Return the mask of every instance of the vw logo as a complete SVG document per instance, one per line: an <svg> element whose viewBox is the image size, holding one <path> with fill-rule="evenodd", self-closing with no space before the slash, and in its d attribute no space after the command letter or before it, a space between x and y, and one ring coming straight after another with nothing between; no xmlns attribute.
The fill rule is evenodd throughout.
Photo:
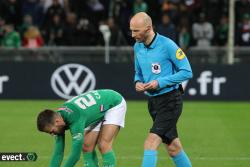
<svg viewBox="0 0 250 167"><path fill-rule="evenodd" d="M96 84L96 80L94 75L92 71L85 66L78 64L66 64L62 66L55 70L51 77L51 85L53 90L56 94L62 98L67 99L69 99L84 92L86 92L94 89Z"/></svg>

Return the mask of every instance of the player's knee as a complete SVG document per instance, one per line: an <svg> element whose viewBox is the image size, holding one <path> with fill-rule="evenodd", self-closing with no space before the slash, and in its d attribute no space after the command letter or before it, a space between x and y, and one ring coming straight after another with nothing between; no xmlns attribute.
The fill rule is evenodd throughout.
<svg viewBox="0 0 250 167"><path fill-rule="evenodd" d="M176 156L182 149L182 146L179 140L175 140L173 141L167 146L168 154L172 157Z"/></svg>
<svg viewBox="0 0 250 167"><path fill-rule="evenodd" d="M144 149L147 150L157 150L157 149L159 145L162 141L160 137L159 136L154 134L152 136L151 133L145 141L144 144Z"/></svg>
<svg viewBox="0 0 250 167"><path fill-rule="evenodd" d="M156 150L156 147L152 144L154 143L149 142L151 141L146 140L144 143L144 150Z"/></svg>
<svg viewBox="0 0 250 167"><path fill-rule="evenodd" d="M83 144L82 150L84 151L82 152L90 152L94 151L95 146L90 145L86 144Z"/></svg>
<svg viewBox="0 0 250 167"><path fill-rule="evenodd" d="M144 150L157 150L158 146L154 141L146 140L144 143Z"/></svg>
<svg viewBox="0 0 250 167"><path fill-rule="evenodd" d="M98 143L98 147L101 153L104 153L109 151L112 150L112 143L108 141L104 140L100 140Z"/></svg>
<svg viewBox="0 0 250 167"><path fill-rule="evenodd" d="M169 156L173 157L177 155L178 154L180 150L176 148L171 147L171 148L168 149L168 152Z"/></svg>

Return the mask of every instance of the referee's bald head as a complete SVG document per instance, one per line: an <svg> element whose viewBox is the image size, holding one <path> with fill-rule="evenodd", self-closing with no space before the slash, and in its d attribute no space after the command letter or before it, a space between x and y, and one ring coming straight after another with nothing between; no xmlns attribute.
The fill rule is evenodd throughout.
<svg viewBox="0 0 250 167"><path fill-rule="evenodd" d="M150 16L144 12L139 12L132 17L130 21L130 28L132 35L131 33L132 38L133 38L138 42L142 42L146 45L147 45L151 42L154 37L154 33L152 25L152 20Z"/></svg>
<svg viewBox="0 0 250 167"><path fill-rule="evenodd" d="M151 17L146 13L144 12L140 12L136 14L131 18L130 23L131 25L135 25L137 27L145 27L149 26L152 27L152 21Z"/></svg>

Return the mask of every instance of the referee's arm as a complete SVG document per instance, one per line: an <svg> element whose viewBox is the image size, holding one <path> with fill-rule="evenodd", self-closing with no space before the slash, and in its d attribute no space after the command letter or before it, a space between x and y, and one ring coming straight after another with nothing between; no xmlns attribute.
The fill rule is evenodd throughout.
<svg viewBox="0 0 250 167"><path fill-rule="evenodd" d="M192 78L193 76L192 70L189 62L183 51L183 55L184 54L182 57L178 57L176 50L175 52L171 52L175 54L170 55L171 60L177 71L177 72L171 75L164 77L159 78L157 79L159 86L159 88L164 88L162 87L170 86L174 85L179 84L184 81Z"/></svg>
<svg viewBox="0 0 250 167"><path fill-rule="evenodd" d="M135 70L134 83L139 82L143 82L143 78L141 69L138 62L136 55L135 56L134 64L135 66Z"/></svg>

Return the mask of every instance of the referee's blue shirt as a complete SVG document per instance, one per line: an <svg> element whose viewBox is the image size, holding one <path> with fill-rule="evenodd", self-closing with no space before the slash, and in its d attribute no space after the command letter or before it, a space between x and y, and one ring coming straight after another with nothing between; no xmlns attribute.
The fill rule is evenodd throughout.
<svg viewBox="0 0 250 167"><path fill-rule="evenodd" d="M149 46L145 46L144 43L136 42L134 46L135 60L135 74L134 81L137 82L147 83L153 80L157 80L159 85L157 90L153 91L147 91L146 94L150 96L155 96L163 94L171 91L178 88L180 83L182 82L191 78L192 78L192 72L191 67L187 58L182 50L172 40L157 33L155 33L155 37Z"/></svg>

